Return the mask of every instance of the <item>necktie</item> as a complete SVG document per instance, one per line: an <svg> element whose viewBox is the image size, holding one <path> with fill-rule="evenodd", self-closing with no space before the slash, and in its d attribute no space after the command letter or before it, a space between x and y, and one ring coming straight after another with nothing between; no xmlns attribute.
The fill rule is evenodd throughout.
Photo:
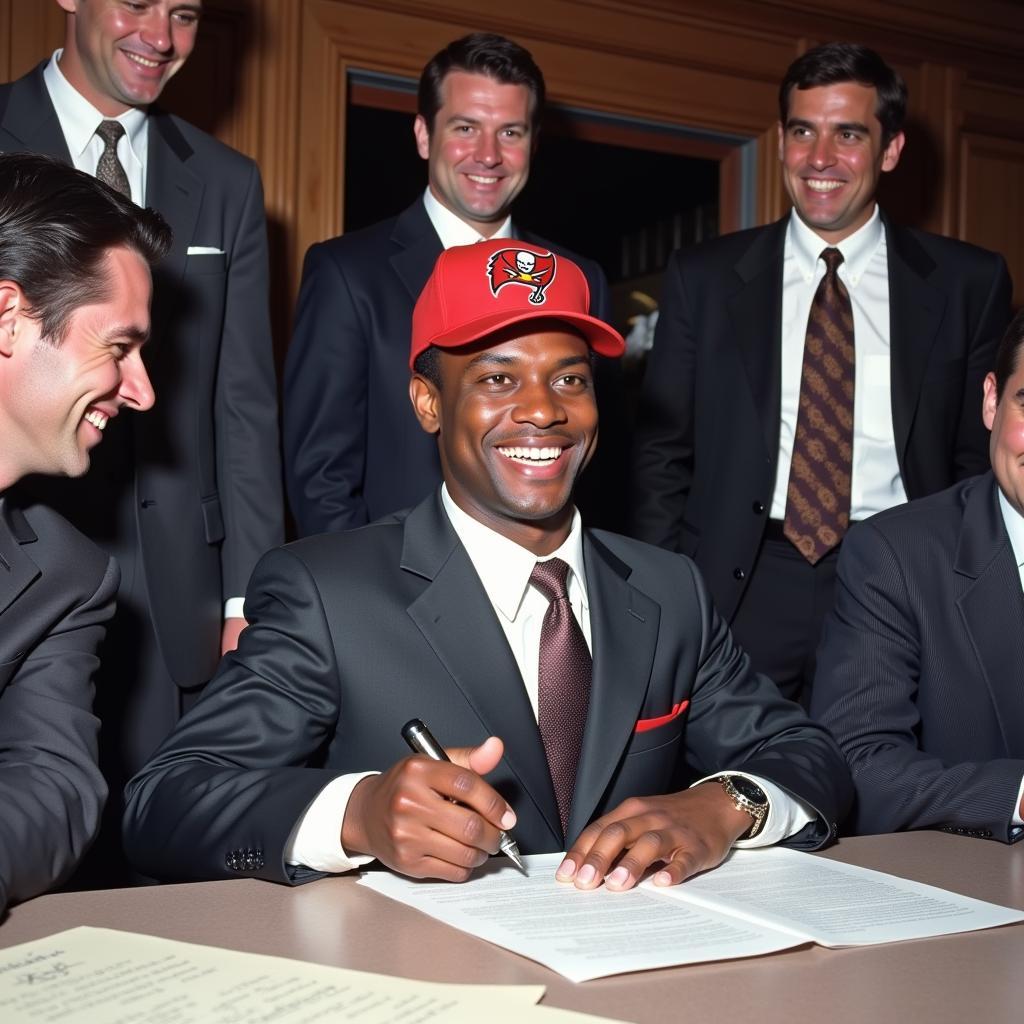
<svg viewBox="0 0 1024 1024"><path fill-rule="evenodd" d="M849 525L853 438L853 411L855 354L852 310L848 292L836 272L844 257L838 249L826 248L821 255L827 269L812 302L805 342L796 433L787 492L784 533L812 566L841 541Z"/></svg>
<svg viewBox="0 0 1024 1024"><path fill-rule="evenodd" d="M566 583L569 565L560 559L552 559L535 564L530 581L550 602L541 627L538 682L538 722L557 801L563 833L566 833L588 709L592 661L585 637L573 613L567 594Z"/></svg>
<svg viewBox="0 0 1024 1024"><path fill-rule="evenodd" d="M97 164L96 177L119 193L130 199L131 193L129 182L125 171L117 156L116 148L119 140L124 133L124 127L120 122L104 119L96 130L96 134L104 143L104 149Z"/></svg>

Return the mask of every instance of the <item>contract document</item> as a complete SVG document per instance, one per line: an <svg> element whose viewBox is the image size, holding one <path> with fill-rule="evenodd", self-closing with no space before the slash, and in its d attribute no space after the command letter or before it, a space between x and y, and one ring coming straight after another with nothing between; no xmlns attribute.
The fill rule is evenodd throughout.
<svg viewBox="0 0 1024 1024"><path fill-rule="evenodd" d="M103 928L78 927L49 937L0 950L0 1020L5 1024L262 1024L340 1024L349 1020L361 1024L481 1024L594 1024L600 1019L561 1009L534 1006L544 993L543 986L458 985L423 982L314 964L278 957L239 952Z"/></svg>
<svg viewBox="0 0 1024 1024"><path fill-rule="evenodd" d="M360 883L462 930L530 958L577 982L619 973L764 954L811 942L830 947L879 944L989 928L1024 920L1024 913L890 875L780 848L750 850L734 850L720 867L673 887L656 887L648 880L628 892L580 891L553 878L562 854L526 856L528 876L494 858L468 882L461 885L416 881L386 872L366 872Z"/></svg>

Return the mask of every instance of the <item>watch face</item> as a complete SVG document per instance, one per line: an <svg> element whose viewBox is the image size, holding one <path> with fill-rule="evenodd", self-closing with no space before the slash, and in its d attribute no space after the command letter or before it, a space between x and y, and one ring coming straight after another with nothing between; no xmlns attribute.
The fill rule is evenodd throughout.
<svg viewBox="0 0 1024 1024"><path fill-rule="evenodd" d="M736 791L756 805L764 805L768 803L767 798L763 790L757 784L742 776L731 776L730 780Z"/></svg>

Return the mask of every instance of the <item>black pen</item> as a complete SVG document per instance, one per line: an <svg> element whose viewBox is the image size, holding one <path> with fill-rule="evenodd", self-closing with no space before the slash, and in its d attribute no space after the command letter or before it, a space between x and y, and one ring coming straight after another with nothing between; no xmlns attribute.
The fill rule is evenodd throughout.
<svg viewBox="0 0 1024 1024"><path fill-rule="evenodd" d="M418 719L412 719L402 727L401 734L411 748L416 752L424 755L436 761L450 762L449 758L422 721ZM526 869L516 843L509 833L500 831L500 849L525 875Z"/></svg>

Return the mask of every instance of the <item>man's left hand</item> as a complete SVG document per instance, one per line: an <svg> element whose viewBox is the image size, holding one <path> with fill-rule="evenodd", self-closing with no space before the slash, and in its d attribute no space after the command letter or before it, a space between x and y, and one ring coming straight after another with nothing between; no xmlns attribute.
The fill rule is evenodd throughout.
<svg viewBox="0 0 1024 1024"><path fill-rule="evenodd" d="M242 617L230 617L225 619L222 630L221 649L221 656L227 653L234 650L238 644L240 634L247 627L247 620Z"/></svg>
<svg viewBox="0 0 1024 1024"><path fill-rule="evenodd" d="M580 889L596 889L603 880L607 888L618 891L633 888L653 864L664 863L653 879L655 885L674 885L699 872L715 867L723 860L735 840L751 827L752 817L744 811L738 810L720 785L711 781L684 791L663 796L628 799L611 812L595 820L581 834L556 872L558 881L572 882Z"/></svg>

